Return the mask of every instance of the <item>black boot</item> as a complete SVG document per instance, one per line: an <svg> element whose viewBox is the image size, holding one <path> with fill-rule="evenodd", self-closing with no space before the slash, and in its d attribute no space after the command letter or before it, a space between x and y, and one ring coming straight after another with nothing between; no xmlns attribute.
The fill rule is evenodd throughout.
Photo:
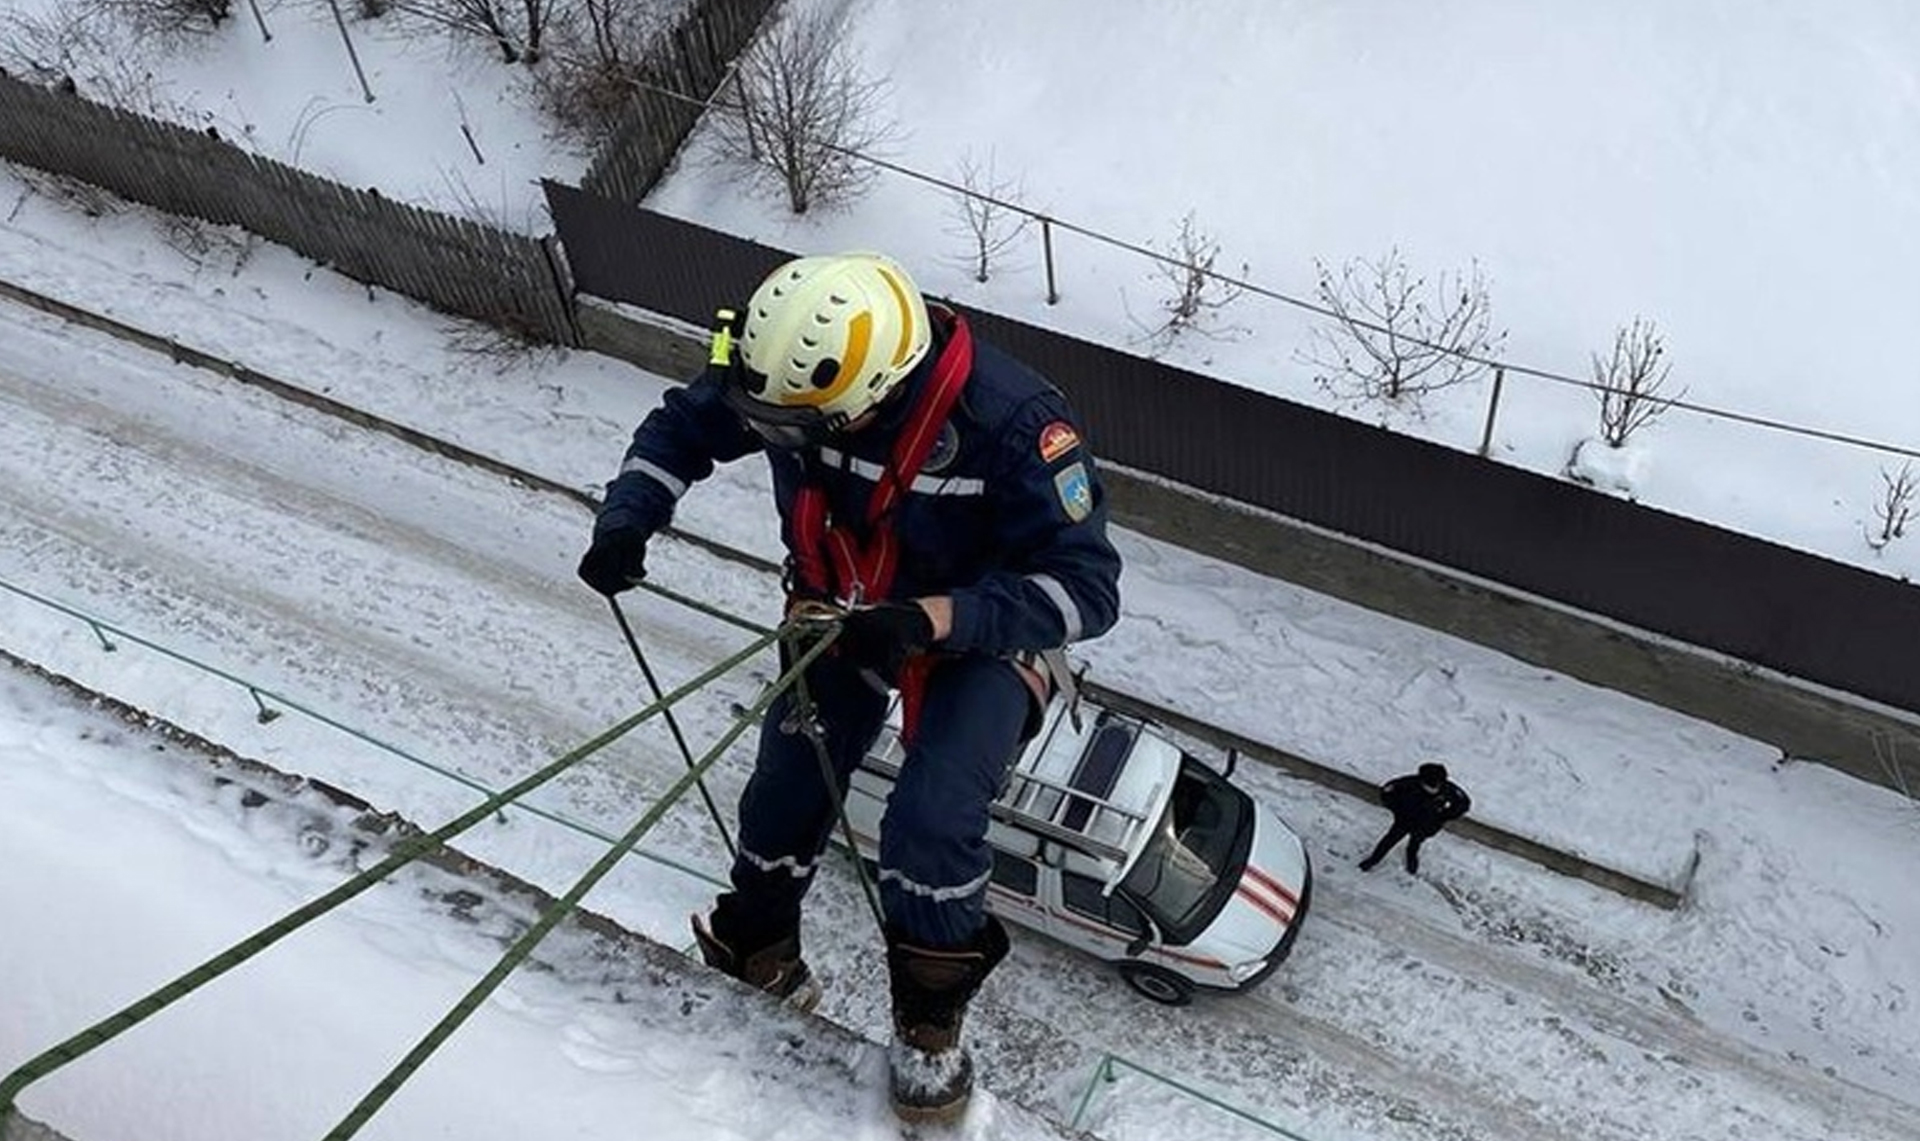
<svg viewBox="0 0 1920 1141"><path fill-rule="evenodd" d="M1009 951L1008 936L998 920L989 915L981 931L965 946L930 949L905 943L889 932L888 958L895 1031L889 1054L892 1102L897 1115L907 1121L956 1121L965 1111L973 1085L973 1061L961 1041L962 1022L968 1004L987 976Z"/></svg>
<svg viewBox="0 0 1920 1141"><path fill-rule="evenodd" d="M742 953L718 936L697 915L692 918L692 929L706 965L773 995L802 1012L811 1011L820 998L821 991L802 957L798 930L791 931L759 946Z"/></svg>

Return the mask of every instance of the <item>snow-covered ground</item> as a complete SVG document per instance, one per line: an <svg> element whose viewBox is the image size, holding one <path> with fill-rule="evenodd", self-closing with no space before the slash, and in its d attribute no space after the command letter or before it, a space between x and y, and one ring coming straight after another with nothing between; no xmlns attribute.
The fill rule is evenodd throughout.
<svg viewBox="0 0 1920 1141"><path fill-rule="evenodd" d="M1670 397L1920 451L1920 388L1899 358L1920 299L1920 96L1911 62L1920 52L1920 9L1902 0L1799 2L1617 0L1576 6L1452 0L1409 6L1387 0L1139 0L1133 3L810 0L846 9L850 43L871 74L889 77L899 135L886 157L903 168L958 183L963 157L994 170L1002 197L1129 245L1172 251L1183 216L1220 243L1216 268L1295 298L1313 299L1316 261L1333 268L1398 249L1410 271L1433 282L1477 264L1486 276L1504 360L1580 379L1635 315L1651 319L1667 337ZM768 199L743 196L730 172L702 164L701 139L648 205L799 252L871 246L896 252L938 293L1109 344L1138 343L1172 290L1152 262L1069 231L1053 233L1060 303L1049 308L1038 227L1026 232L985 286L972 281L951 195L892 172L851 208L794 218ZM1913 534L1877 553L1865 541L1884 468L1899 473L1903 459L1676 410L1635 437L1628 455L1600 465L1640 501L1893 575L1920 578L1920 543ZM1248 294L1217 315L1215 336L1189 336L1168 358L1245 385L1469 450L1478 447L1492 396L1490 378L1435 395L1419 413L1332 401L1299 358L1316 320L1301 310ZM1555 474L1598 426L1591 394L1509 371L1496 413L1494 458Z"/></svg>
<svg viewBox="0 0 1920 1141"><path fill-rule="evenodd" d="M1920 917L1899 873L1914 843L1915 813L1899 797L1638 702L1123 532L1125 619L1086 653L1097 677L1319 760L1378 778L1435 755L1454 766L1486 819L1654 876L1702 859L1687 909L1660 913L1443 836L1421 881L1350 868L1383 822L1378 810L1246 765L1245 782L1305 835L1321 872L1316 911L1290 965L1261 991L1172 1012L1141 1003L1107 969L1028 937L989 986L975 1025L989 1089L1113 1139L1261 1135L1259 1127L1179 1091L1188 1086L1306 1138L1906 1138L1916 1129L1913 935ZM118 634L110 654L83 621L0 590L6 648L280 767L333 783L430 827L474 804L477 784L503 786L647 702L606 607L570 577L589 523L578 503L531 491L32 312L0 314L0 578L358 730L342 734L295 710L262 725L247 690ZM577 488L603 481L635 420L669 382L582 354L506 362L452 352L451 322L257 246L243 266L190 268L137 213L89 221L30 195L0 237L0 276L151 328ZM163 758L134 735L109 759L75 740L122 737L17 686L7 702L7 811L38 813L5 864L9 911L49 917L9 931L7 974L56 980L8 998L0 1064L14 1065L339 876L197 799L191 777L133 775ZM393 1062L485 963L488 949L434 923L355 908L270 952L273 1001L353 1023L354 1031L269 1056L266 1072L303 1090L272 1135L317 1134ZM126 1038L26 1092L23 1108L54 1123L85 1123L85 1141L155 1136L156 1122L195 1138L263 1136L242 1100L181 1095L262 1062L263 1046L218 1012L262 1004L252 968ZM424 1120L469 1120L465 1101L540 1075L668 1050L674 1027L516 977L368 1132L395 1136ZM559 893L682 771L664 734L640 732L534 800L564 822L520 811L461 840L474 854ZM692 801L677 809L586 905L674 947L725 863L712 827ZM858 893L842 875L821 886L806 928L833 1020L871 1038L884 1035L884 982ZM713 1049L742 1058L790 1137L839 1136L885 1122L866 1062L849 1063L863 1092L811 1107L818 1070L770 1058L758 1015ZM628 606L668 686L744 644L741 631L640 594ZM690 495L681 521L691 531L764 553L772 542L760 472L745 464ZM157 872L186 898L161 910L186 943L75 908L103 859ZM763 620L777 607L773 585L685 543L663 542L653 563L658 580ZM725 1068L665 1102L674 1129L755 1136L766 1124ZM569 1130L617 1119L630 1089L587 1073L553 1077L574 1096L554 1111ZM693 701L682 722L698 744L767 676L763 666ZM1008 1104L987 1098L967 1134L996 1137L1039 1128ZM347 961L380 1011L361 1020L326 988ZM224 861L267 876L267 884L226 892L209 868ZM729 808L747 769L737 749L711 783ZM1093 1082L1107 1054L1157 1073ZM596 1027L620 1049L579 1048L575 1023ZM626 1072L676 1082L687 1072L659 1063ZM74 823L55 808L102 799Z"/></svg>
<svg viewBox="0 0 1920 1141"><path fill-rule="evenodd" d="M1260 992L1173 1012L1145 1006L1104 969L1030 938L989 985L975 1028L990 1089L1115 1140L1264 1135L1245 1120L1179 1092L1186 1085L1310 1141L1416 1138L1910 1138L1919 1133L1918 904L1904 881L1920 822L1910 802L1674 714L1125 533L1125 620L1086 652L1098 678L1326 763L1380 778L1437 755L1454 767L1486 820L1658 880L1700 858L1687 908L1658 913L1443 836L1421 881L1350 869L1382 823L1379 811L1264 771L1243 776L1305 835L1322 874L1316 911L1290 965ZM966 152L1022 183L1024 202L1135 244L1163 244L1188 209L1262 284L1305 295L1313 266L1400 247L1417 271L1486 267L1511 359L1572 374L1635 312L1659 321L1691 400L1912 446L1920 405L1892 360L1916 306L1920 14L1899 0L1794 5L1628 0L1549 14L1492 1L1103 4L846 0L850 46L890 74L903 132L895 160L946 178ZM113 624L114 653L72 615L0 588L0 645L230 746L434 826L647 701L604 605L571 578L589 523L580 508L37 315L0 308L0 581ZM0 977L33 980L0 998L0 1067L8 1068L322 889L345 871L212 792L178 752L10 677L0 688ZM0 274L582 489L600 485L664 380L578 354L509 361L457 352L450 322L234 234L192 245L135 212L87 220L10 173L0 183ZM376 894L26 1094L23 1107L90 1140L318 1135L412 1043L498 950L440 914ZM665 1136L889 1136L869 1051L823 1069L785 1050L781 1021L762 1009L695 1039L659 1007L545 975L518 975L370 1127L368 1136L603 1134L620 1123ZM536 176L574 177L585 159L547 141L515 72L472 50L350 23L377 100L365 102L325 6L263 3L271 43L245 18L185 56L142 55L191 122L356 184L538 230ZM1061 235L1063 303L1044 307L1037 251L1018 251L984 288L962 274L945 198L890 175L857 207L795 221L690 161L656 195L655 206L799 250L878 245L960 300L1122 343L1157 296L1145 262ZM1875 553L1863 542L1886 457L1675 412L1623 466L1642 500L1896 575L1920 569L1913 536ZM682 770L670 739L643 730L462 845L552 892L562 891ZM674 947L725 864L711 825L693 803L676 810L586 905ZM874 934L847 880L824 884L806 928L834 1021L876 1039L886 1022ZM1239 340L1196 340L1173 355L1298 400L1324 403L1294 355L1306 331L1297 312L1246 298L1232 312ZM1592 401L1510 376L1496 434L1499 458L1554 472L1592 427ZM628 606L670 686L741 645L740 631L640 595ZM688 497L682 525L762 555L774 544L760 472L741 466ZM763 620L775 609L773 585L691 546L662 542L658 580ZM1477 443L1487 392L1477 387L1393 424L1465 448ZM765 668L721 682L685 712L694 740L710 740ZM1040 1135L1012 1104L985 1098L968 1136ZM729 808L747 769L737 749L711 783ZM268 724L238 678L275 695Z"/></svg>
<svg viewBox="0 0 1920 1141"><path fill-rule="evenodd" d="M0 671L0 797L8 826L0 831L0 906L10 931L0 943L0 973L9 980L3 1051L7 1068L78 1029L75 1019L101 1017L327 890L386 853L382 843L315 794L243 808L242 789L262 789L228 766L217 775L190 751L61 694L28 675ZM362 1136L486 1138L643 1135L650 1138L855 1138L883 1108L884 1062L878 1049L808 1029L799 1018L706 979L668 972L634 949L609 962L606 944L564 928L491 1004L380 1112ZM527 901L475 892L477 884L429 869L410 870L77 1066L49 1078L24 1104L78 1141L318 1137L334 1126L486 970L532 917ZM1050 1133L1018 1109L1000 1107L986 1136L1043 1137Z"/></svg>
<svg viewBox="0 0 1920 1141"><path fill-rule="evenodd" d="M1909 580L1920 577L1920 535L1875 547L1888 484L1920 450L1920 391L1899 356L1920 298L1920 110L1911 62L1920 52L1920 10L1905 0L1837 0L1757 5L1748 0L1610 0L1572 10L1491 0L1436 0L1411 11L1389 0L1131 0L791 0L789 10L841 12L846 50L889 89L880 113L897 127L883 157L901 170L958 183L964 163L991 174L980 187L1074 227L1053 232L1060 303L1050 307L1037 226L1015 241L984 286L971 279L968 242L949 192L891 170L857 203L792 218L774 195L744 193L738 172L710 164L703 133L648 205L802 253L862 246L893 252L936 293L1106 343L1138 344L1170 290L1153 261L1113 244L1172 251L1183 216L1220 245L1216 268L1293 298L1313 300L1317 261L1335 269L1397 249L1413 274L1432 280L1480 266L1509 363L1583 380L1623 324L1644 316L1664 334L1672 373L1663 393L1704 407L1888 446L1885 452L1678 409L1637 434L1622 454L1584 452L1583 472L1645 503ZM270 42L247 13L179 50L123 42L96 71L148 73L148 100L266 155L413 202L545 233L538 178L577 179L587 160L536 113L527 69L400 13L347 24L376 100L367 102L329 8L311 0L260 0ZM1250 294L1220 313L1213 332L1176 343L1169 358L1245 385L1465 449L1478 448L1493 392L1486 378L1397 410L1334 399L1302 360L1316 317ZM1493 458L1557 475L1598 428L1592 394L1510 370L1496 409ZM42 17L70 0L7 0L12 11Z"/></svg>

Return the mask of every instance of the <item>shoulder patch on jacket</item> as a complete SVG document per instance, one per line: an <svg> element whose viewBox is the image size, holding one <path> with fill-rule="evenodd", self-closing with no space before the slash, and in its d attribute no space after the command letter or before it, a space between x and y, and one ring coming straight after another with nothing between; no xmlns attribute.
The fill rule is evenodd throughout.
<svg viewBox="0 0 1920 1141"><path fill-rule="evenodd" d="M1080 438L1072 426L1063 420L1055 420L1046 426L1039 435L1038 440L1039 453L1043 462L1050 464L1080 444Z"/></svg>
<svg viewBox="0 0 1920 1141"><path fill-rule="evenodd" d="M1087 518L1093 510L1093 496L1090 476L1083 463L1077 461L1055 474L1054 480L1055 489L1063 509L1070 520L1077 523Z"/></svg>

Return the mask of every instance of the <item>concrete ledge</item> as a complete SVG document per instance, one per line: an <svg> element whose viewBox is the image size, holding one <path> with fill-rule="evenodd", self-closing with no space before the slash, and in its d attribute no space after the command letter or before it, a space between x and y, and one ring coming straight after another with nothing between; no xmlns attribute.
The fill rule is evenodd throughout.
<svg viewBox="0 0 1920 1141"><path fill-rule="evenodd" d="M831 1084L855 1104L867 1098L864 1058L885 1046L842 1024L800 1011L600 914L575 905L521 968L545 971L631 1017L697 1040L724 1037L748 1019L767 1032L729 1059L749 1086L760 1082ZM423 830L395 813L382 811L347 790L280 770L0 648L0 669L18 669L137 729L182 747L182 753L154 754L153 763L179 763L184 753L204 764L207 784L239 786L238 811L256 812L273 805L307 817L324 810L333 823L329 835L349 838L360 863L371 864L396 845L422 836ZM975 1004L973 1022L988 1031L973 1043L983 1074L980 1084L1020 1134L1086 1139L1056 1120L1056 1083L1061 1073L1093 1073L1103 1054L1011 1009L983 1001ZM437 911L466 930L490 932L503 951L558 902L549 892L498 867L441 844L409 864L433 877L421 883L390 876L386 886L408 884L423 912ZM16 1112L0 1126L0 1141L69 1141L58 1133ZM885 996L884 979L874 983L874 993Z"/></svg>
<svg viewBox="0 0 1920 1141"><path fill-rule="evenodd" d="M644 370L672 378L690 378L698 374L707 364L707 343L702 331L678 321L615 302L584 295L577 296L577 320L585 348L629 362Z"/></svg>
<svg viewBox="0 0 1920 1141"><path fill-rule="evenodd" d="M1260 510L1195 493L1146 474L1104 468L1116 521L1158 539L1494 649L1537 665L1686 714L1777 747L1784 756L1818 761L1874 784L1899 787L1883 756L1920 758L1920 724L1911 715L1759 669L1749 663L1659 637ZM1908 778L1920 785L1920 769Z"/></svg>

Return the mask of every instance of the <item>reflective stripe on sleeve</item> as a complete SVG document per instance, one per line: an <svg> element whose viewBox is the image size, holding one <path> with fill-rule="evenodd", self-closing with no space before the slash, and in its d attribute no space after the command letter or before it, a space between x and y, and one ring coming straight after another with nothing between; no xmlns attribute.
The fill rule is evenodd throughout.
<svg viewBox="0 0 1920 1141"><path fill-rule="evenodd" d="M1085 626L1081 612L1071 595L1061 583L1051 575L1037 574L1026 577L1028 581L1040 589L1054 605L1059 614L1065 631L1063 642L1072 642L1080 639L1084 634Z"/></svg>
<svg viewBox="0 0 1920 1141"><path fill-rule="evenodd" d="M922 474L916 476L909 486L910 492L928 495L963 496L979 496L985 494L986 487L984 479L965 477L950 477ZM847 455L835 449L823 447L818 450L821 460L876 484L882 477L885 470L882 464Z"/></svg>
<svg viewBox="0 0 1920 1141"><path fill-rule="evenodd" d="M689 486L687 482L678 478L652 462L638 456L626 458L620 469L620 475L637 472L652 479L666 488L676 501L685 494Z"/></svg>

